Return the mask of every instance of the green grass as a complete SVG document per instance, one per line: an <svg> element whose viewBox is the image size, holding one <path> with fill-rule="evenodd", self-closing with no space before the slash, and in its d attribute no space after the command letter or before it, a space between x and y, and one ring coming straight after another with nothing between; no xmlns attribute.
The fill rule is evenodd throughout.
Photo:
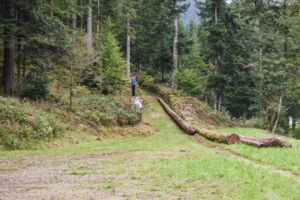
<svg viewBox="0 0 300 200"><path fill-rule="evenodd" d="M248 157L262 162L267 163L278 168L281 168L291 170L296 173L300 174L300 141L295 139L288 138L284 138L284 140L287 140L293 144L292 148L274 148L276 147L268 148L261 148L259 149L255 147L243 144L227 146L226 147L234 151L242 154ZM220 129L216 132L230 132L249 136L262 137L268 137L273 136L269 133L259 129L247 128L228 128L226 129Z"/></svg>
<svg viewBox="0 0 300 200"><path fill-rule="evenodd" d="M192 140L179 129L176 124L166 117L158 118L153 118L152 113L163 115L166 114L154 98L147 98L148 104L144 114L144 120L148 123L160 130L159 134L145 137L121 138L107 140L66 146L53 149L29 151L4 151L0 152L0 157L7 157L13 159L30 159L29 155L66 155L100 153L112 153L110 159L106 159L99 161L99 165L71 165L65 173L82 176L95 174L111 178L100 184L83 186L83 188L93 189L107 191L121 191L130 188L131 192L136 190L136 197L143 199L218 199L269 199L273 200L292 199L300 199L300 182L296 178L288 177L261 167L255 166L249 162L220 155L217 150L208 148ZM240 148L243 150L250 147L243 145L229 146L236 151ZM257 151L270 151L272 155L275 154L276 149L261 149ZM233 128L232 132L239 130ZM292 161L289 165L293 165Z"/></svg>

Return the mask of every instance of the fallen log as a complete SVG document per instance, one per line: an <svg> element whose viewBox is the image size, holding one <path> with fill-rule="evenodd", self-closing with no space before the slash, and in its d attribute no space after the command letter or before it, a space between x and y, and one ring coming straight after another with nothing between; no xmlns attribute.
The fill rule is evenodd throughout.
<svg viewBox="0 0 300 200"><path fill-rule="evenodd" d="M185 121L170 108L161 98L158 98L158 100L163 107L170 116L184 131L190 135L192 135L196 134L196 130L195 127L192 126Z"/></svg>
<svg viewBox="0 0 300 200"><path fill-rule="evenodd" d="M157 99L169 115L184 131L190 135L198 134L210 140L215 141L220 143L231 144L236 144L240 142L243 143L254 146L258 148L265 147L291 147L292 145L288 142L287 142L275 137L262 138L258 138L254 137L235 134L227 132L217 133L205 129L197 128L197 129L193 126L192 126L185 121L178 115L160 98Z"/></svg>
<svg viewBox="0 0 300 200"><path fill-rule="evenodd" d="M220 143L231 144L236 144L240 142L240 139L239 135L231 133L225 133L227 132L221 133L217 133L204 129L202 129L198 128L197 131L198 134L210 140L212 140Z"/></svg>
<svg viewBox="0 0 300 200"><path fill-rule="evenodd" d="M286 141L284 141L279 138L275 137L259 138L249 136L239 135L241 139L241 142L247 144L255 146L259 148L264 147L292 147L292 144Z"/></svg>

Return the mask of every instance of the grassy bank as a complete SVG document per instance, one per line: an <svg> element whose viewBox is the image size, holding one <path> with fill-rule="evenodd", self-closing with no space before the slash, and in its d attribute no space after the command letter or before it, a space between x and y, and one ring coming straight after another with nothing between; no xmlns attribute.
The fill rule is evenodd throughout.
<svg viewBox="0 0 300 200"><path fill-rule="evenodd" d="M110 137L117 135L122 136L130 136L130 132L136 132L129 127L126 132L118 130L122 127L136 125L141 121L141 116L140 112L133 108L129 94L130 94L129 88L124 88L124 93L119 93L114 96L110 95L103 95L96 91L92 91L84 87L78 87L74 89L73 104L73 109L69 110L69 97L68 90L62 88L59 90L52 88L50 97L46 100L35 101L27 99L3 97L0 97L0 149L31 149L44 148L53 144L53 146L62 145L73 143L77 143ZM134 136L137 134L131 134Z"/></svg>

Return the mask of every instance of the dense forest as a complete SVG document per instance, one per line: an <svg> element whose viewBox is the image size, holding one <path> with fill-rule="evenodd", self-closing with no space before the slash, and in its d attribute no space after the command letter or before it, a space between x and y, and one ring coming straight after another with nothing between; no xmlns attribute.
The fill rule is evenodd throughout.
<svg viewBox="0 0 300 200"><path fill-rule="evenodd" d="M254 200L300 200L300 15L300 0L0 0L0 200L33 199L136 199L151 200L155 199Z"/></svg>
<svg viewBox="0 0 300 200"><path fill-rule="evenodd" d="M180 90L205 102L212 108L215 114L222 113L241 123L283 134L300 135L296 125L300 118L300 3L295 0L235 0L231 1L219 0L195 1L200 20L183 23L181 16L190 6L186 0L31 0L1 0L0 49L1 69L1 95L37 100L47 100L53 97L48 87L69 88L69 109L74 111L73 90L78 86L84 86L104 95L113 95L124 88L132 74L136 72L138 81L158 83Z"/></svg>

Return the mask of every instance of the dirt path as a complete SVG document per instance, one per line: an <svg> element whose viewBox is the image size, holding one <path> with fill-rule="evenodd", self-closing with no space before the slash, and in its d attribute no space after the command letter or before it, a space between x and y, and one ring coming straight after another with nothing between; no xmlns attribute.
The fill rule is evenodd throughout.
<svg viewBox="0 0 300 200"><path fill-rule="evenodd" d="M93 155L75 156L62 156L48 157L42 156L34 157L21 161L6 161L1 160L0 163L5 163L12 171L4 171L0 172L0 199L71 199L74 195L79 198L88 199L92 199L96 197L103 198L109 197L111 195L95 190L79 189L82 185L93 184L100 184L106 181L110 177L99 174L93 174L93 167L98 167L101 165L101 161L111 159L117 155L103 154L91 154ZM72 168L78 168L90 165L91 170L81 171L86 176L79 176L73 173L72 172Z"/></svg>

